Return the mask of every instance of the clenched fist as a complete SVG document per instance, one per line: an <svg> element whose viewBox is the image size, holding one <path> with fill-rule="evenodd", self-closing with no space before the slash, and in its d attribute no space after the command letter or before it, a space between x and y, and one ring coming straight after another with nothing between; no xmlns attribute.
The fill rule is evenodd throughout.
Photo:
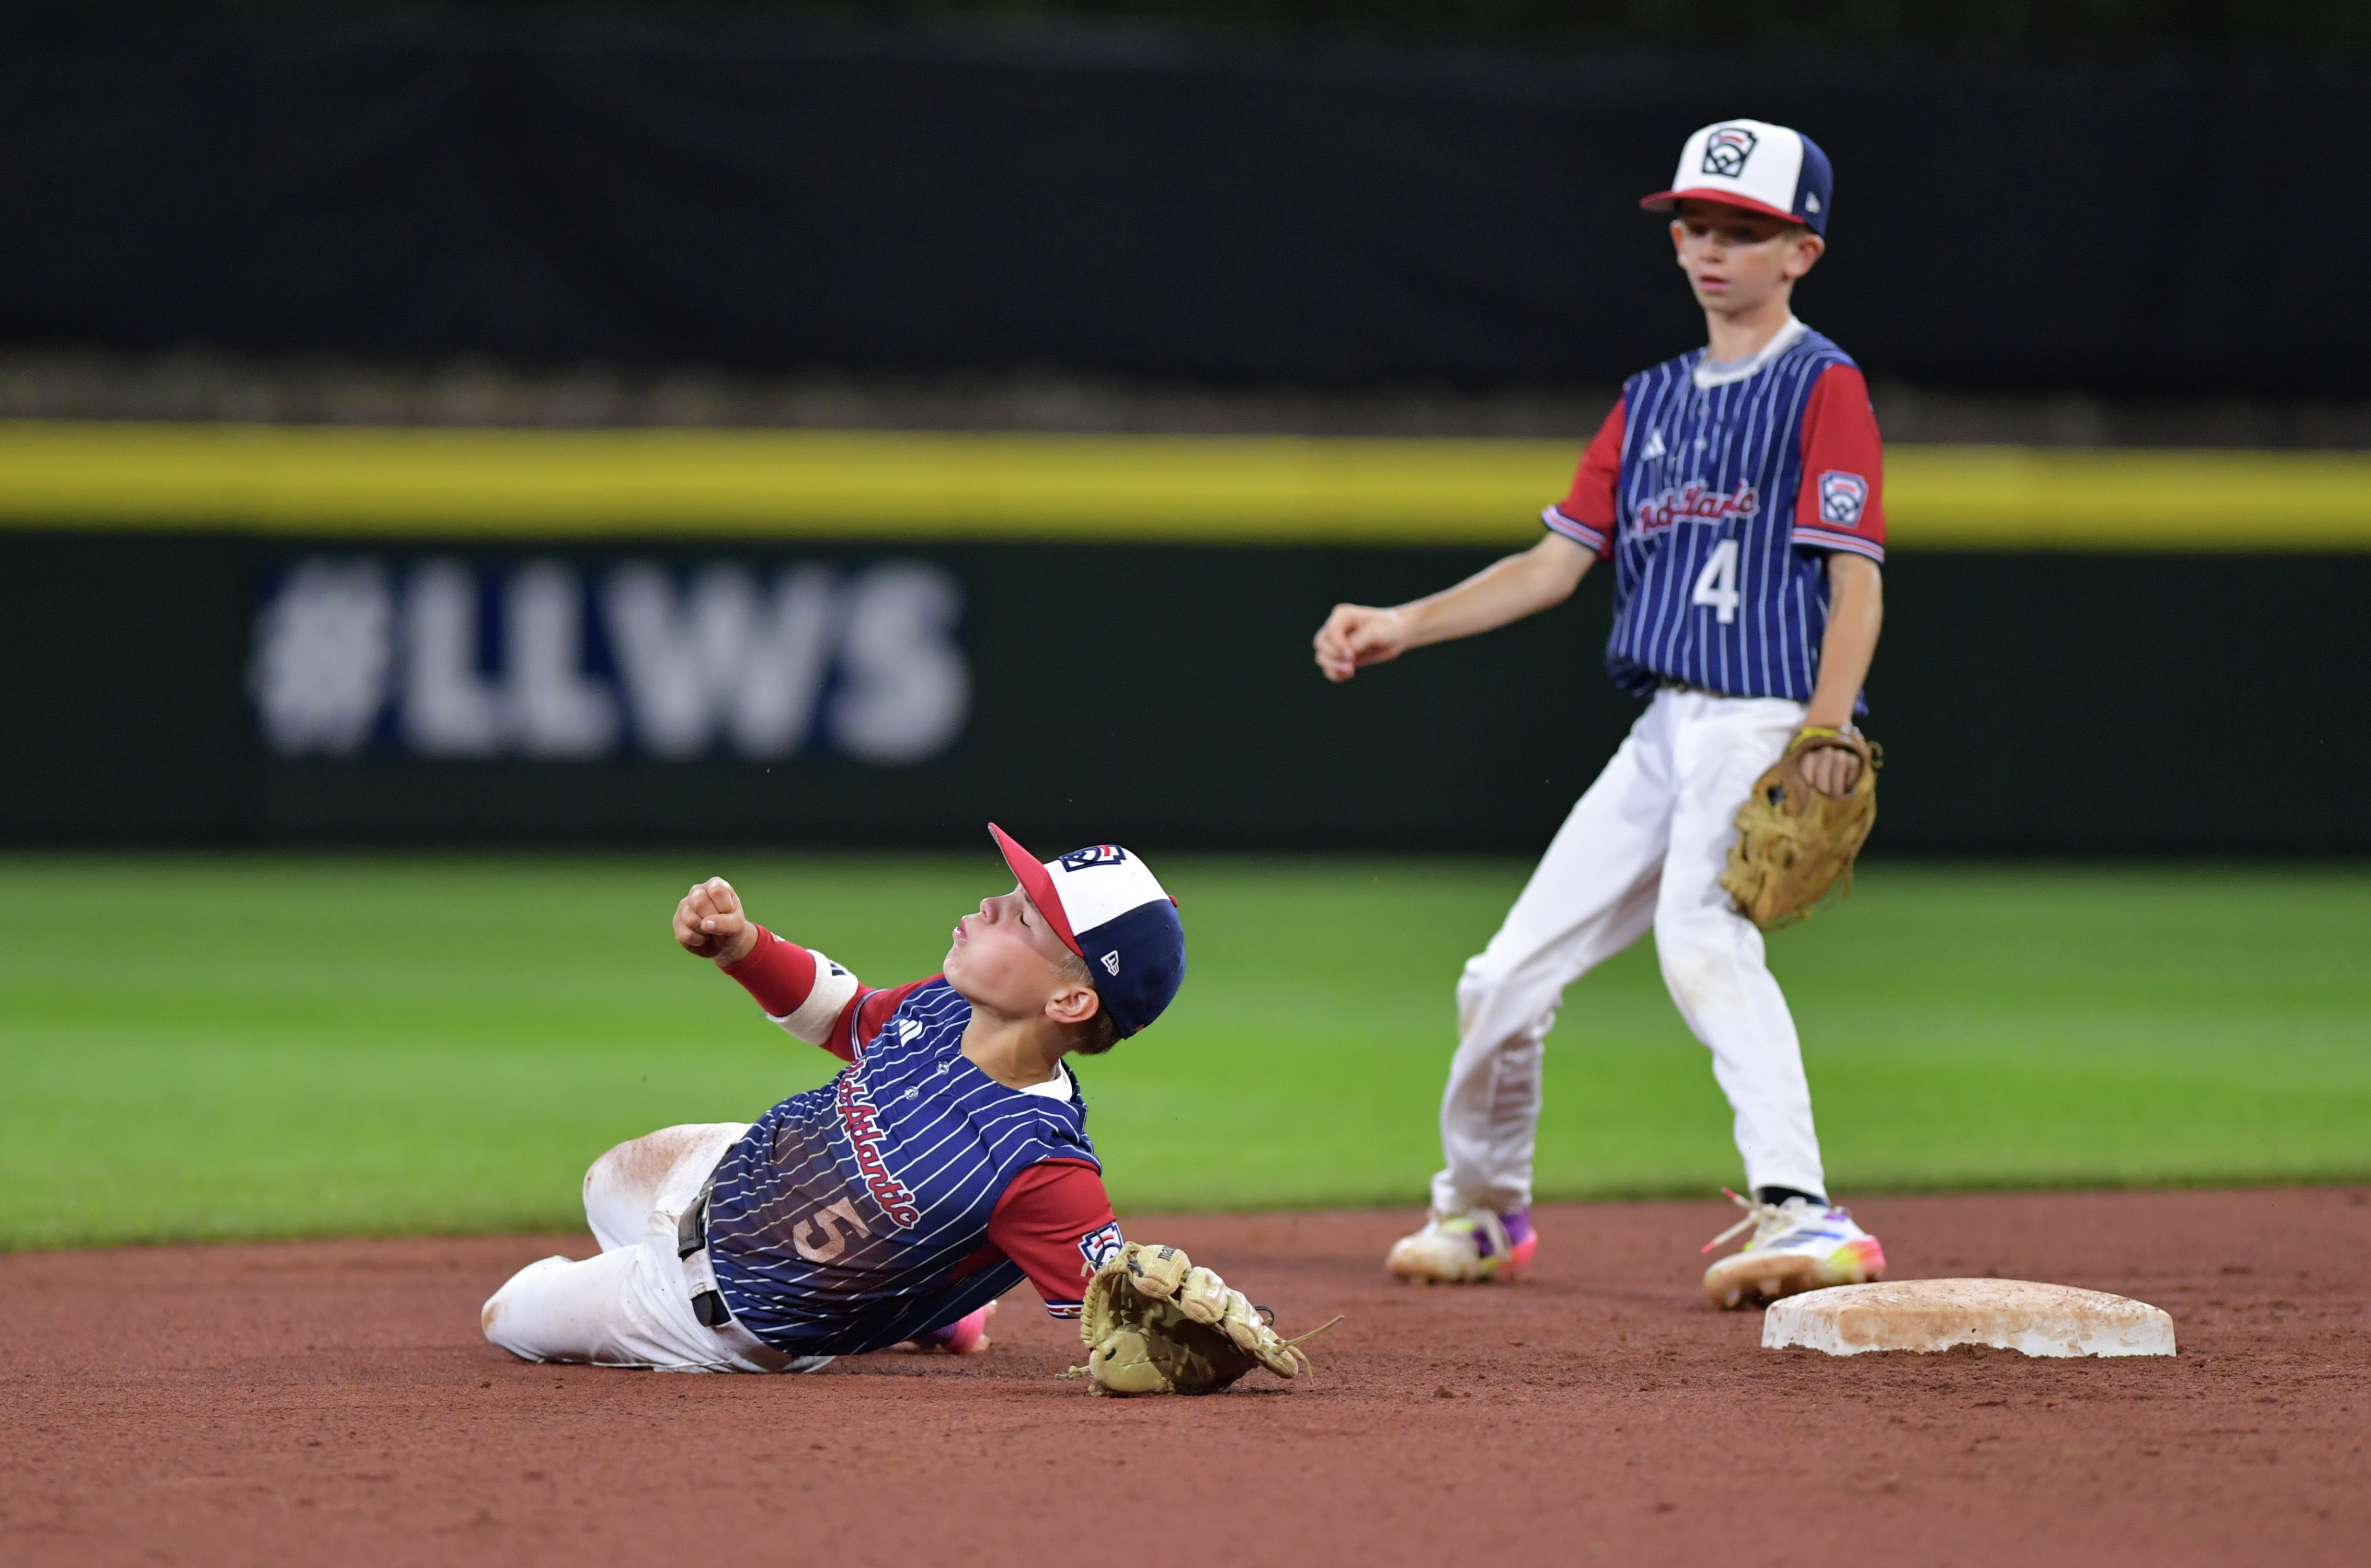
<svg viewBox="0 0 2371 1568"><path fill-rule="evenodd" d="M758 927L747 919L736 892L723 878L714 877L694 886L679 904L673 921L676 940L688 951L727 966L747 957L758 942Z"/></svg>
<svg viewBox="0 0 2371 1568"><path fill-rule="evenodd" d="M1328 680L1338 683L1350 679L1358 668L1394 659L1405 650L1408 639L1404 616L1397 610L1344 604L1336 605L1313 639L1317 665Z"/></svg>

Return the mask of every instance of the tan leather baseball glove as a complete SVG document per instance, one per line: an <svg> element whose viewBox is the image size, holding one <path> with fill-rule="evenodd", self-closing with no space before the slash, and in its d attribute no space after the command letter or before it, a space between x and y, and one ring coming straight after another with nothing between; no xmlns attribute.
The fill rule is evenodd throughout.
<svg viewBox="0 0 2371 1568"><path fill-rule="evenodd" d="M1129 1242L1094 1273L1085 1292L1081 1313L1081 1337L1089 1351L1087 1365L1070 1371L1091 1377L1091 1391L1097 1395L1201 1394L1220 1392L1258 1366L1290 1380L1312 1369L1299 1343L1339 1321L1339 1318L1290 1342L1275 1334L1270 1313L1253 1305L1212 1271L1194 1265L1181 1249Z"/></svg>
<svg viewBox="0 0 2371 1568"><path fill-rule="evenodd" d="M1808 918L1832 892L1839 898L1850 893L1854 859L1868 836L1876 816L1876 773L1882 764L1882 750L1853 732L1810 725L1796 732L1783 756L1761 776L1734 820L1740 832L1720 881L1741 913L1766 930ZM1802 774L1802 761L1811 751L1840 748L1857 755L1862 764L1851 794L1833 797L1814 788Z"/></svg>

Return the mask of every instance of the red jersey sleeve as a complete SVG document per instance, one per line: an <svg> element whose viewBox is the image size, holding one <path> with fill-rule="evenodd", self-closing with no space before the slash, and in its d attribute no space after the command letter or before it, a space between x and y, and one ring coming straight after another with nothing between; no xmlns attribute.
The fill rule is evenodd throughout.
<svg viewBox="0 0 2371 1568"><path fill-rule="evenodd" d="M846 1060L852 1060L862 1044L870 1043L905 997L927 981L917 981L891 989L864 989L854 974L822 953L785 940L760 925L758 944L747 957L723 970L747 990L772 1021L804 1043L817 1045Z"/></svg>
<svg viewBox="0 0 2371 1568"><path fill-rule="evenodd" d="M1619 470L1625 427L1625 399L1618 399L1585 451L1567 498L1544 511L1541 518L1548 528L1587 547L1602 558L1611 556L1616 526Z"/></svg>
<svg viewBox="0 0 2371 1568"><path fill-rule="evenodd" d="M1054 1317L1077 1318L1081 1309L1085 1281L1093 1267L1118 1248L1121 1239L1107 1193L1094 1167L1082 1161L1052 1159L1032 1166L1012 1179L999 1201L987 1228L989 1245L1021 1266Z"/></svg>
<svg viewBox="0 0 2371 1568"><path fill-rule="evenodd" d="M1884 558L1881 441L1863 376L1853 365L1833 364L1822 374L1808 398L1801 423L1801 482L1792 536L1792 544L1806 548L1849 551L1880 562Z"/></svg>
<svg viewBox="0 0 2371 1568"><path fill-rule="evenodd" d="M888 988L865 991L842 1012L836 1023L834 1041L825 1047L853 1060L853 1055L874 1041L900 1004L913 992L939 977L933 976Z"/></svg>

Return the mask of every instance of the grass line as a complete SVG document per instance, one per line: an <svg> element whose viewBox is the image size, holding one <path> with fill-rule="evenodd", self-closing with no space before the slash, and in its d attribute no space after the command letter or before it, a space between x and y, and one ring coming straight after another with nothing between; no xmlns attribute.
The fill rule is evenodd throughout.
<svg viewBox="0 0 2371 1568"><path fill-rule="evenodd" d="M1000 882L989 856L935 858L89 856L0 859L0 1246L577 1227L580 1172L609 1143L676 1121L750 1118L836 1065L765 1026L735 986L671 949L665 923L683 885L715 870L735 876L761 918L885 983L933 970L952 918ZM1876 864L1852 901L1769 942L1803 1036L1833 1185L1839 1192L2365 1181L2371 1166L2371 873L2358 869L1928 867ZM1187 916L1192 970L1176 1009L1154 1029L1081 1069L1115 1199L1128 1212L1418 1203L1438 1155L1434 1126L1460 963L1486 940L1528 869L1509 860L1253 860L1169 857L1161 865ZM1554 1198L1703 1193L1739 1178L1725 1105L1642 944L1572 986L1551 1042L1538 1188Z"/></svg>

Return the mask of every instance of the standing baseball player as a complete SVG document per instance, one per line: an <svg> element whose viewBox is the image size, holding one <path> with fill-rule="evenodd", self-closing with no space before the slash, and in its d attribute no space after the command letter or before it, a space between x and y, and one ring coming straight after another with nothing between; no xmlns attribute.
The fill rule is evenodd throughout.
<svg viewBox="0 0 2371 1568"><path fill-rule="evenodd" d="M829 1084L782 1101L757 1122L674 1126L614 1147L594 1163L584 1181L586 1216L602 1252L584 1262L550 1256L521 1270L485 1304L480 1319L488 1340L528 1360L714 1371L812 1371L835 1358L914 1341L961 1353L983 1348L988 1308L1026 1275L1056 1317L1078 1317L1087 1275L1124 1245L1084 1126L1087 1107L1062 1058L1102 1052L1155 1020L1183 983L1185 941L1174 903L1143 862L1116 846L1094 846L1043 864L990 824L1018 885L958 921L942 974L884 990L866 987L847 969L752 922L723 878L694 886L675 913L676 940L744 985L774 1024L850 1063Z"/></svg>
<svg viewBox="0 0 2371 1568"><path fill-rule="evenodd" d="M1440 1114L1446 1167L1434 1178L1428 1223L1393 1247L1387 1267L1405 1278L1463 1283L1513 1275L1539 1244L1528 1218L1544 1041L1568 985L1653 928L1664 980L1686 1023L1711 1053L1751 1189L1746 1250L1712 1266L1705 1288L1721 1307L1881 1275L1880 1245L1829 1201L1795 1023L1764 960L1764 940L1720 884L1739 809L1765 767L1799 747L1804 778L1833 796L1852 793L1862 764L1854 753L1815 744L1850 732L1881 622L1882 514L1880 440L1861 374L1841 349L1792 315L1791 289L1822 256L1833 193L1829 159L1808 137L1783 126L1740 119L1700 129L1686 142L1673 184L1640 204L1667 213L1678 262L1706 316L1708 345L1634 375L1587 449L1567 498L1546 509L1541 542L1440 594L1390 608L1338 605L1314 638L1318 667L1333 682L1425 644L1482 633L1563 602L1601 558L1614 563L1610 677L1648 705L1603 772L1576 805L1493 940L1465 966L1457 992L1460 1036Z"/></svg>

